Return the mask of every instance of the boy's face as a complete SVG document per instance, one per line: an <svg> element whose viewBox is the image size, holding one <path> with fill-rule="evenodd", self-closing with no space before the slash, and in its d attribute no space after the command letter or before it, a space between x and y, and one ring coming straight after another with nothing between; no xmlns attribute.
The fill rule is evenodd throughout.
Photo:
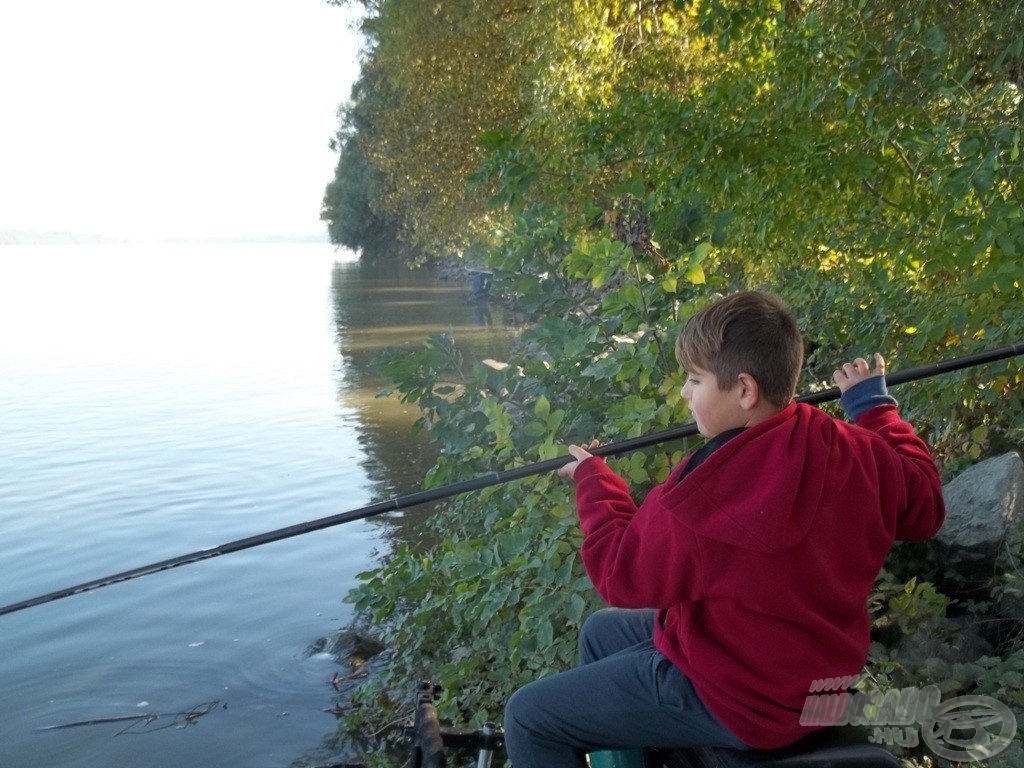
<svg viewBox="0 0 1024 768"><path fill-rule="evenodd" d="M692 365L687 372L687 379L681 391L682 397L688 401L691 413L701 435L712 438L729 429L746 426L749 415L740 402L742 387L738 381L729 389L723 390L719 388L717 377L712 373Z"/></svg>

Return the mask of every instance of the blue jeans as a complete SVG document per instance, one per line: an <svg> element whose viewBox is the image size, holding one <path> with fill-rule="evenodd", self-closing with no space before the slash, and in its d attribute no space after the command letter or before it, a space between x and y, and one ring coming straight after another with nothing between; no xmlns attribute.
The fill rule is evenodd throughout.
<svg viewBox="0 0 1024 768"><path fill-rule="evenodd" d="M723 746L742 749L747 747L721 724L705 707L687 677L653 646L655 610L629 610L609 608L594 613L585 623L579 638L580 667L535 681L516 691L506 704L504 724L506 749L514 768L556 768L585 765L585 753L602 749L653 747Z"/></svg>

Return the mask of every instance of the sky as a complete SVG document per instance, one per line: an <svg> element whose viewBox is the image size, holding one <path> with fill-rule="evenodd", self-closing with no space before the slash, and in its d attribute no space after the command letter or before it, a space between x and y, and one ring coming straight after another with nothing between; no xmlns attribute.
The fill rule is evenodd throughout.
<svg viewBox="0 0 1024 768"><path fill-rule="evenodd" d="M348 99L358 68L359 35L350 24L355 12L316 0L180 0L157 2L138 0L0 0L0 230L56 231L130 239L237 238L326 235L318 215L326 184L332 179L337 157L327 146L337 127L337 107Z"/></svg>

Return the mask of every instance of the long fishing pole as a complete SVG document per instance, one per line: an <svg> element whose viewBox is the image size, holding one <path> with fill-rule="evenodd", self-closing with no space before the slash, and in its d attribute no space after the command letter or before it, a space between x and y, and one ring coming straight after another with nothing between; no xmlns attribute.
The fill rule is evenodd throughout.
<svg viewBox="0 0 1024 768"><path fill-rule="evenodd" d="M568 455L536 463L480 476L472 479L392 498L348 511L228 542L216 547L196 551L93 580L1 607L0 616L42 604L166 570L278 541L345 523L444 499L465 493L556 470L573 459ZM886 375L886 383L891 386L927 378L1024 354L1024 341L987 351L907 369ZM697 434L699 428L692 423L598 447L589 452L601 456L618 455L665 442ZM818 404L838 399L840 394L837 387L799 396L797 402Z"/></svg>

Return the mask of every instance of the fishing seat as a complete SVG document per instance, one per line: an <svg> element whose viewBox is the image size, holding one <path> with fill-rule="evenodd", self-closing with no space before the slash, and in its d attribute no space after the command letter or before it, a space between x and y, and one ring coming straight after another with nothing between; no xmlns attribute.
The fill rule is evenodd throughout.
<svg viewBox="0 0 1024 768"><path fill-rule="evenodd" d="M753 750L745 751L722 748L698 748L674 750L663 753L657 757L665 768L899 768L899 762L893 754L881 746L869 743L864 729L848 727L835 727L817 731L792 745L778 750Z"/></svg>

